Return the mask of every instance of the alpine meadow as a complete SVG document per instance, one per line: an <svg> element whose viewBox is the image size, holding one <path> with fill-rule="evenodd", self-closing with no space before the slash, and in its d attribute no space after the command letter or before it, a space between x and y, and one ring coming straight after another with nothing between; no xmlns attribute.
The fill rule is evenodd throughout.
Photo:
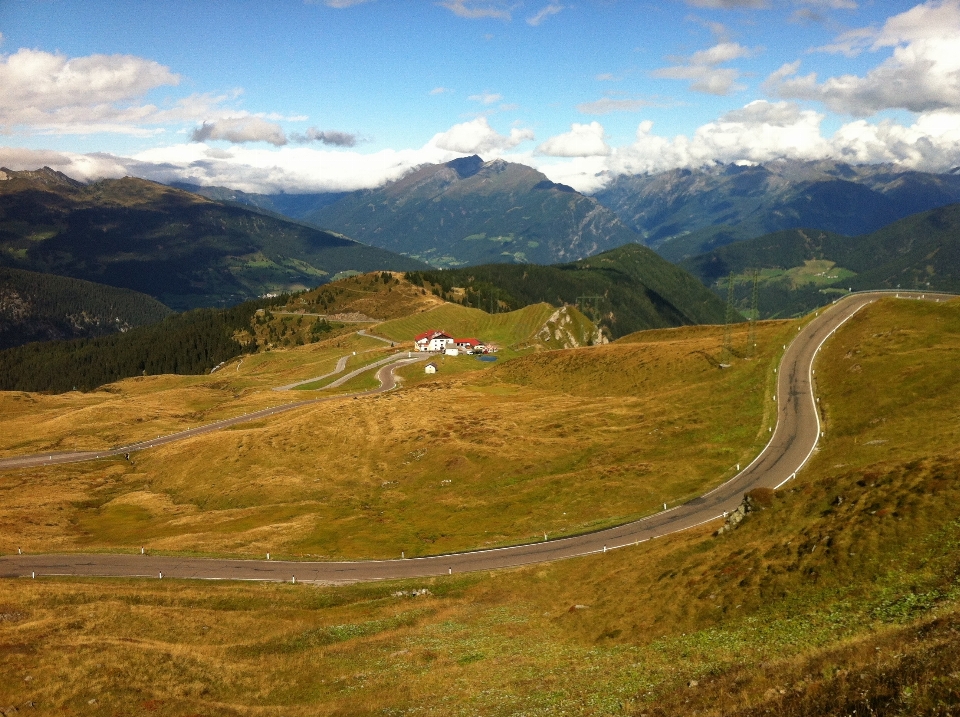
<svg viewBox="0 0 960 717"><path fill-rule="evenodd" d="M960 0L561 2L550 0L298 0L274 5L25 0L0 8L0 715L511 717L819 717L960 716L960 73Z"/></svg>

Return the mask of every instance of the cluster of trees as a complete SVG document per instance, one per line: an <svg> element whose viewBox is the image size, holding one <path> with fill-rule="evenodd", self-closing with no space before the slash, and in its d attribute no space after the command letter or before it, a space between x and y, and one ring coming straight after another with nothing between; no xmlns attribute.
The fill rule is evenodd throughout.
<svg viewBox="0 0 960 717"><path fill-rule="evenodd" d="M35 343L0 351L0 390L62 392L72 390L91 390L103 384L134 376L166 373L185 374L203 374L221 362L257 348L253 341L244 346L234 336L249 328L257 310L285 304L290 297L283 295L275 298L250 301L228 309L198 309L171 316L158 323L133 329L126 332L97 338Z"/></svg>
<svg viewBox="0 0 960 717"><path fill-rule="evenodd" d="M407 272L404 277L412 284L428 289L435 295L445 300L492 313L516 310L530 304L545 301L549 303L563 304L559 298L553 301L539 298L525 301L516 297L507 287L513 289L519 274L529 274L531 270L535 276L534 281L543 291L534 290L534 294L550 294L549 280L538 270L548 268L534 265L486 265L467 269L457 269ZM462 295L452 291L454 287L464 289Z"/></svg>
<svg viewBox="0 0 960 717"><path fill-rule="evenodd" d="M0 350L34 341L100 336L160 321L172 313L170 309L150 296L134 291L67 277L9 268L0 267Z"/></svg>
<svg viewBox="0 0 960 717"><path fill-rule="evenodd" d="M616 338L639 330L700 323L722 323L724 319L724 304L692 276L659 258L648 249L637 245L626 245L617 249L572 263L544 266L529 264L494 264L443 270L406 272L406 280L428 289L442 298L493 313L518 309L531 304L545 302L555 306L575 305L603 329L608 336Z"/></svg>

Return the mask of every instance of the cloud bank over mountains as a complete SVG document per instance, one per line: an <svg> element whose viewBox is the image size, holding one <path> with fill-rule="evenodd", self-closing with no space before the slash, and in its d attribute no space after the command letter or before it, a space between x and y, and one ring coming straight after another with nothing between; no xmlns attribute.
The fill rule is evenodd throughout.
<svg viewBox="0 0 960 717"><path fill-rule="evenodd" d="M642 115L657 103L634 94L609 92L601 100L574 100L569 114L607 115L638 114L633 140L617 145L601 120L570 123L568 132L544 133L537 124L501 119L518 105L502 105L503 95L490 89L463 95L471 108L463 122L432 128L433 136L421 146L362 152L365 136L342 129L303 128L309 116L245 111L239 104L242 91L164 96L187 84L177 72L153 60L122 54L75 57L30 48L0 56L0 133L29 138L105 135L156 138L151 148L128 152L88 152L0 146L0 165L19 169L48 165L80 179L134 175L157 180L223 185L254 192L340 191L379 186L424 163L445 161L472 153L535 165L552 179L586 191L596 190L616 174L653 172L718 162L761 162L781 157L815 160L828 157L854 163L893 163L928 171L943 171L960 165L960 0L930 0L872 26L842 31L832 40L756 79L762 98L748 99L686 133L673 133ZM723 97L742 91L749 74L733 63L760 55L764 49L734 42L723 24L694 19L713 33L713 45L687 54L667 57L665 66L648 70L650 77L682 83L694 92ZM522 5L495 1L449 0L440 4L458 18L508 23ZM818 57L858 58L862 71L822 76L805 68ZM535 31L570 12L569 7L551 1L518 18ZM706 8L761 8L764 0L688 0L689 5ZM799 5L810 12L856 9L854 0L807 0ZM363 0L323 0L325 5L346 13ZM431 98L456 95L443 85L428 85ZM620 81L611 73L596 75L596 82Z"/></svg>

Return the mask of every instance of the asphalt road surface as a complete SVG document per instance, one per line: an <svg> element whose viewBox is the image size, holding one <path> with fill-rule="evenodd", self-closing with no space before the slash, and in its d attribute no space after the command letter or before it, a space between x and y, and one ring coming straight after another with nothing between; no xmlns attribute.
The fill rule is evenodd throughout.
<svg viewBox="0 0 960 717"><path fill-rule="evenodd" d="M261 419L306 406L328 401L374 395L392 390L396 386L395 369L429 358L432 354L413 352L403 352L366 366L323 388L339 386L347 380L378 365L382 366L377 374L380 387L359 393L342 394L284 404L264 409L137 443L96 451L50 453L11 457L0 459L0 470L82 462L139 451L215 431L235 425ZM327 376L343 371L347 356L338 361L337 370ZM307 382L319 380L310 378Z"/></svg>
<svg viewBox="0 0 960 717"><path fill-rule="evenodd" d="M786 348L778 371L777 397L779 419L767 446L749 466L723 485L687 503L634 522L590 534L502 548L420 558L373 561L317 562L184 558L143 555L15 555L0 557L0 577L59 575L291 581L348 582L421 577L519 566L610 551L716 520L737 508L746 492L756 487L778 487L795 476L813 453L822 432L814 390L814 361L822 345L841 325L868 304L893 292L873 292L850 295L819 312ZM392 366L386 366L377 374L386 381L380 391L392 389ZM901 298L943 300L943 295L899 292ZM231 423L223 422L192 430L206 432ZM260 417L292 408L286 406L259 412ZM177 434L180 438L196 434L188 431Z"/></svg>

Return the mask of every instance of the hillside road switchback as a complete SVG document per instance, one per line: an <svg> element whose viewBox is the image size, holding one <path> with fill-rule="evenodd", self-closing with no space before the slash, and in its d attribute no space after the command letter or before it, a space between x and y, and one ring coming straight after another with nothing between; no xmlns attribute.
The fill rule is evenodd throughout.
<svg viewBox="0 0 960 717"><path fill-rule="evenodd" d="M327 385L325 389L336 388L362 373L381 366L376 376L380 385L376 388L356 393L339 394L289 403L263 409L136 443L95 451L87 451L34 454L0 459L0 470L4 470L89 461L103 458L131 453L171 443L236 425L265 418L299 408L323 402L375 395L392 390L398 385L394 370L427 359L432 354L416 352L401 352L362 367ZM348 355L338 360L336 369L331 373L273 389L279 391L285 391L302 384L316 382L344 371Z"/></svg>
<svg viewBox="0 0 960 717"><path fill-rule="evenodd" d="M758 487L777 488L795 476L812 455L822 434L815 391L815 359L821 347L839 327L870 303L884 297L937 301L945 300L949 295L902 291L854 293L823 309L799 330L793 342L786 346L777 374L778 419L768 444L746 468L717 488L680 506L619 526L584 535L493 549L407 559L329 562L275 561L109 554L13 555L0 557L0 577L47 576L54 575L296 581L332 583L425 577L520 566L610 551L710 522L736 510L746 492ZM380 370L393 376L389 365Z"/></svg>

